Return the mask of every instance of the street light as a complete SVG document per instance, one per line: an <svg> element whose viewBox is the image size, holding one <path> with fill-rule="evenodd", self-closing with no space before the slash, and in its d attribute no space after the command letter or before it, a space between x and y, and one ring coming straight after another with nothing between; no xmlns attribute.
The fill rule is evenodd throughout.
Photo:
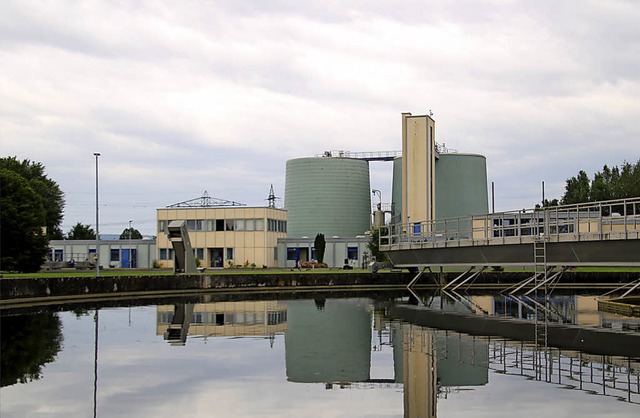
<svg viewBox="0 0 640 418"><path fill-rule="evenodd" d="M99 216L98 183L98 159L101 153L94 153L95 159L95 167L96 177L95 192L96 206L95 204L96 227L96 256L95 260L96 266L96 277L100 276L99 275Z"/></svg>
<svg viewBox="0 0 640 418"><path fill-rule="evenodd" d="M129 268L132 268L132 245L131 241L132 231L132 220L129 220L128 238L129 240L129 260L128 265L129 263Z"/></svg>
<svg viewBox="0 0 640 418"><path fill-rule="evenodd" d="M379 202L376 209L381 210L381 191L376 189L373 189L372 192L372 194L377 195L379 199Z"/></svg>

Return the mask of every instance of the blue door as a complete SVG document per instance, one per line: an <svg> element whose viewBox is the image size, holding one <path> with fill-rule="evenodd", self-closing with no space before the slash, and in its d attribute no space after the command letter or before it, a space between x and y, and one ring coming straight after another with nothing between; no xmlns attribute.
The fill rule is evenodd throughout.
<svg viewBox="0 0 640 418"><path fill-rule="evenodd" d="M121 268L137 268L137 249L121 249Z"/></svg>

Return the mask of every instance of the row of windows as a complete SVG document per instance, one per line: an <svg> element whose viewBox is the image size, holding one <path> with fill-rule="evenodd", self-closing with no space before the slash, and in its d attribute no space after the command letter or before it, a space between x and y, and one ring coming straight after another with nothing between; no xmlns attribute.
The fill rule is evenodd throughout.
<svg viewBox="0 0 640 418"><path fill-rule="evenodd" d="M203 219L187 220L186 225L188 231L197 232L232 231L265 231L265 220L261 218L254 218L252 219L213 219L207 220ZM286 232L287 228L286 221L271 219L267 219L267 230L275 232ZM158 232L164 232L167 226L170 221L166 220L158 220Z"/></svg>
<svg viewBox="0 0 640 418"><path fill-rule="evenodd" d="M159 248L159 260L173 260L174 256L174 250L171 248ZM193 248L195 257L201 260L205 260L205 248ZM233 260L234 256L234 248L226 248L226 260ZM221 258L221 253L217 256ZM116 259L111 261L117 261Z"/></svg>
<svg viewBox="0 0 640 418"><path fill-rule="evenodd" d="M264 324L265 315L264 312L203 312L194 312L189 323L193 324L238 325L255 325ZM275 325L283 323L287 321L287 311L267 311L267 325ZM157 317L158 323L171 323L173 320L174 313L170 312L160 312Z"/></svg>
<svg viewBox="0 0 640 418"><path fill-rule="evenodd" d="M301 259L300 253L306 253L307 247L301 248L287 248L287 260L292 261ZM347 247L347 259L352 260L358 260L358 247ZM316 250L312 246L311 251L311 259L316 259Z"/></svg>

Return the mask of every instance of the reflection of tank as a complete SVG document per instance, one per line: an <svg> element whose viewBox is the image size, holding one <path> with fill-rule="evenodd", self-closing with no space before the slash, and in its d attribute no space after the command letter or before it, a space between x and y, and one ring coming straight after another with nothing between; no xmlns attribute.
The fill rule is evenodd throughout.
<svg viewBox="0 0 640 418"><path fill-rule="evenodd" d="M451 332L447 333L409 324L393 324L394 352L394 369L396 382L404 381L403 357L412 352L418 352L426 356L435 357L438 384L445 387L480 386L488 383L488 373L489 357L488 342L480 340L468 335Z"/></svg>
<svg viewBox="0 0 640 418"><path fill-rule="evenodd" d="M288 330L285 336L286 358L286 373L289 381L305 383L352 382L362 382L369 379L371 356L371 316L365 304L351 300L327 300L323 306L312 301L288 301Z"/></svg>
<svg viewBox="0 0 640 418"><path fill-rule="evenodd" d="M370 220L371 194L368 161L346 158L321 157L323 158L300 158L286 161L285 207L288 211L288 237L313 237L318 233L322 233L326 236L354 237L362 234L370 228Z"/></svg>

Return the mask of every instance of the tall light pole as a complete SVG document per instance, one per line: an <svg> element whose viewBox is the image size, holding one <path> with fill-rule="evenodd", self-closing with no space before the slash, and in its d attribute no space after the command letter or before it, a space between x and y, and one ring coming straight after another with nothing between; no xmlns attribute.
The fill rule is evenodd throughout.
<svg viewBox="0 0 640 418"><path fill-rule="evenodd" d="M129 268L132 268L132 245L131 241L132 231L132 220L129 220L129 227L128 231L129 245Z"/></svg>
<svg viewBox="0 0 640 418"><path fill-rule="evenodd" d="M99 197L98 190L98 178L99 180L98 173L99 173L98 168L98 160L101 153L94 153L95 159L95 172L96 176L95 193L96 204L95 206L96 228L96 261L95 259L96 267L96 277L99 277L99 216L99 202L98 195Z"/></svg>

